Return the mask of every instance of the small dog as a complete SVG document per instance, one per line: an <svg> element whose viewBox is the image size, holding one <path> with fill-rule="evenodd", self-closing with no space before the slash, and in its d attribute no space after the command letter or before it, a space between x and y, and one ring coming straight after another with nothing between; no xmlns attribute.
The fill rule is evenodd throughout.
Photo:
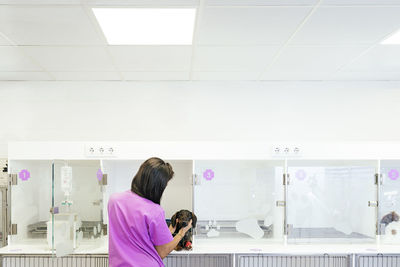
<svg viewBox="0 0 400 267"><path fill-rule="evenodd" d="M395 221L397 221L395 222L399 221L399 215L395 212L394 211L390 212L390 213L386 215L382 218L380 223L385 225L386 226L392 222Z"/></svg>
<svg viewBox="0 0 400 267"><path fill-rule="evenodd" d="M393 222L398 222L400 218L400 216L394 211L391 212L383 217L380 222L381 224L385 224L385 228L390 224ZM393 235L397 235L397 230L395 229L391 229L391 234Z"/></svg>
<svg viewBox="0 0 400 267"><path fill-rule="evenodd" d="M175 248L175 250L179 251L183 249L186 250L191 250L192 248L193 234L193 230L196 226L197 220L197 218L194 213L189 211L190 210L180 210L173 215L171 219L171 224L174 228L176 225L176 229L172 236L174 236L179 233L179 229L186 227L189 223L191 219L192 221L192 228L187 231L185 235Z"/></svg>

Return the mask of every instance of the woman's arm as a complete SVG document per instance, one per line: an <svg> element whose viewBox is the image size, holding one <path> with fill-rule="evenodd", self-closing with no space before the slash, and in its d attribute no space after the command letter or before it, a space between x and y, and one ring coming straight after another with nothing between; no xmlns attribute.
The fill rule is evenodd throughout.
<svg viewBox="0 0 400 267"><path fill-rule="evenodd" d="M163 259L175 248L184 236L187 231L192 227L192 221L190 221L188 225L185 227L180 229L180 231L175 236L172 241L163 245L155 246L155 248L160 257Z"/></svg>
<svg viewBox="0 0 400 267"><path fill-rule="evenodd" d="M172 235L176 230L176 227L178 223L178 219L176 219L176 221L175 226L171 226L173 225L172 222L170 223L169 227L168 227Z"/></svg>

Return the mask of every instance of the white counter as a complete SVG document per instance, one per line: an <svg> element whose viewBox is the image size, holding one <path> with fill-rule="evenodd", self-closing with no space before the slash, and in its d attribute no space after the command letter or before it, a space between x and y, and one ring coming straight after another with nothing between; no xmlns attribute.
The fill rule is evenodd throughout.
<svg viewBox="0 0 400 267"><path fill-rule="evenodd" d="M312 244L283 245L282 243L266 244L265 241L250 240L224 239L216 239L214 240L195 240L193 251L172 252L175 254L253 254L295 254L300 255L323 254L375 254L380 253L393 254L400 253L400 245L387 245L365 244Z"/></svg>
<svg viewBox="0 0 400 267"><path fill-rule="evenodd" d="M0 248L0 254L5 255L32 254L51 254L52 252L48 245L46 240L30 240L15 244L10 245ZM107 236L105 238L96 242L90 241L92 242L83 241L76 250L75 248L74 254L108 254L108 247Z"/></svg>
<svg viewBox="0 0 400 267"><path fill-rule="evenodd" d="M271 254L289 254L303 255L326 254L376 254L380 253L385 254L400 254L400 245L355 244L324 244L284 245L281 243L272 244L265 243L265 240L252 240L248 239L244 240L232 239L199 239L194 242L192 251L174 251L171 253L176 255L183 254ZM35 241L37 240L16 245L10 245L0 249L0 254L7 255L30 254L51 254L51 250L48 247L46 241ZM86 242L82 242L80 246L74 251L74 254L108 254L107 240L103 239L100 243Z"/></svg>

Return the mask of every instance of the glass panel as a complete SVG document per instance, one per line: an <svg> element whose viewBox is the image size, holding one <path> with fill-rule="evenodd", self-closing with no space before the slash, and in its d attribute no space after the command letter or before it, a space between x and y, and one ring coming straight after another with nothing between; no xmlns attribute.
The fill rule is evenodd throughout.
<svg viewBox="0 0 400 267"><path fill-rule="evenodd" d="M383 243L393 243L400 244L400 223L399 219L400 211L400 161L398 160L396 161L392 160L390 161L381 161L381 171L382 179L380 194L379 217L381 239Z"/></svg>
<svg viewBox="0 0 400 267"><path fill-rule="evenodd" d="M184 209L191 211L193 211L193 196L192 183L193 165L193 161L174 160L169 162L173 168L174 172L174 177L168 184L163 194L161 201L161 205L165 211L166 218L169 219L178 211Z"/></svg>
<svg viewBox="0 0 400 267"><path fill-rule="evenodd" d="M195 171L196 175L194 191L194 206L198 221L197 234L196 238L246 238L265 239L271 241L281 241L283 234L283 220L284 208L276 206L276 201L283 201L283 184L282 184L284 165L284 161L232 160L202 160L195 162Z"/></svg>
<svg viewBox="0 0 400 267"><path fill-rule="evenodd" d="M373 161L288 161L288 172L290 176L290 182L288 188L288 219L289 241L296 242L373 242L375 237L376 208L367 206L369 201L376 201L376 192L375 177L377 162Z"/></svg>
<svg viewBox="0 0 400 267"><path fill-rule="evenodd" d="M3 192L5 197L5 192L2 191L4 190L0 190L0 201L1 199L0 208L0 247L4 246L3 245L3 238L5 237L4 234L5 234L3 230L4 229L3 220L4 216L3 218Z"/></svg>
<svg viewBox="0 0 400 267"><path fill-rule="evenodd" d="M52 241L50 240L54 237L54 247L58 257L71 253L75 250L80 251L87 249L91 249L103 246L108 241L104 235L106 231L103 221L103 197L104 187L102 183L103 176L99 161L93 160L84 160L80 161L54 161L54 217L47 222L47 229L52 229L52 233L47 235L49 245Z"/></svg>
<svg viewBox="0 0 400 267"><path fill-rule="evenodd" d="M27 161L9 161L9 172L17 175L18 184L11 186L11 224L17 224L17 234L10 236L9 245L28 245L33 244L40 250L44 250L51 251L46 239L47 235L46 224L49 220L50 216L51 200L51 162L35 160Z"/></svg>
<svg viewBox="0 0 400 267"><path fill-rule="evenodd" d="M192 210L192 174L193 166L192 161L178 160L165 161L170 163L174 171L174 177L168 184L163 194L161 201L161 205L165 211L166 215L166 219L170 219L176 211L183 209ZM107 202L110 195L114 193L130 190L133 177L135 176L140 166L145 160L103 160L103 166L104 170L108 177L107 196ZM105 206L105 211L107 210Z"/></svg>
<svg viewBox="0 0 400 267"><path fill-rule="evenodd" d="M0 202L1 200L0 207L0 247L4 246L5 244L6 237L7 233L3 233L7 222L5 221L6 217L6 205L3 205L6 203L7 199L7 195L6 191L8 186L8 166L7 159L0 159Z"/></svg>

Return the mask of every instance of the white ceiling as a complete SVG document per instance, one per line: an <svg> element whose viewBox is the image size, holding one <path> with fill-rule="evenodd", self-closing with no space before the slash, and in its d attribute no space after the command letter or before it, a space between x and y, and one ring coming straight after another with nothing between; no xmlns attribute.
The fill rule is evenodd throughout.
<svg viewBox="0 0 400 267"><path fill-rule="evenodd" d="M400 45L385 46L378 44L387 36L400 29L400 0L172 0L0 0L0 80L200 80L380 80L400 80ZM199 7L193 46L109 46L91 10L94 6L170 7Z"/></svg>

